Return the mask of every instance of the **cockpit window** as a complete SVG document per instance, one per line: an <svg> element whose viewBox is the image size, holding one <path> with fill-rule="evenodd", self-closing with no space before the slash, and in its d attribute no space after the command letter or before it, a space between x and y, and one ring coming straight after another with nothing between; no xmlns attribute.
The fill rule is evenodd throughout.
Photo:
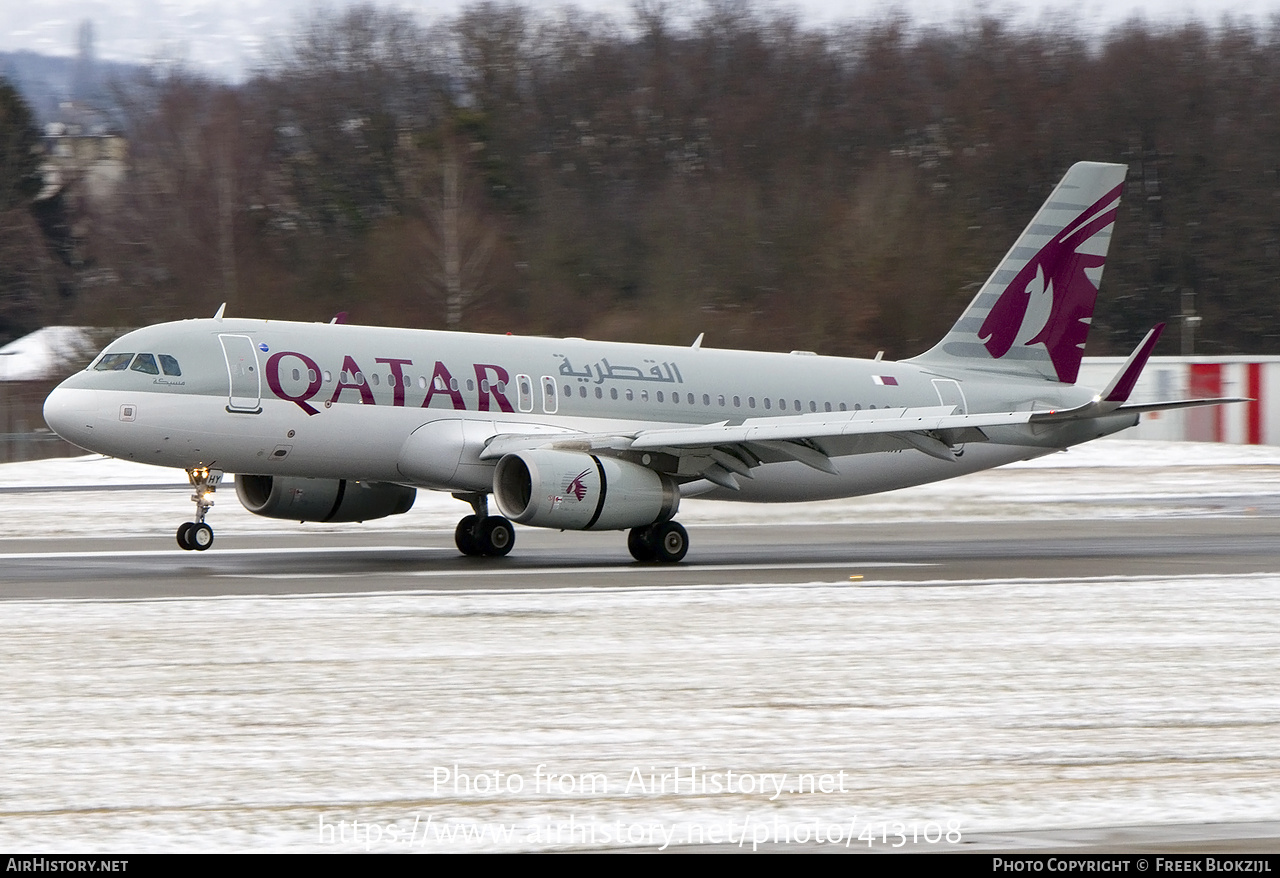
<svg viewBox="0 0 1280 878"><path fill-rule="evenodd" d="M138 353L131 366L131 370L141 372L152 375L159 375L159 370L155 358L152 354L146 353Z"/></svg>
<svg viewBox="0 0 1280 878"><path fill-rule="evenodd" d="M170 376L181 376L182 373L177 360L173 356L164 354L158 355L161 366L165 375Z"/></svg>
<svg viewBox="0 0 1280 878"><path fill-rule="evenodd" d="M122 371L128 368L129 363L134 357L134 353L117 353L113 354L104 354L93 368L98 371Z"/></svg>

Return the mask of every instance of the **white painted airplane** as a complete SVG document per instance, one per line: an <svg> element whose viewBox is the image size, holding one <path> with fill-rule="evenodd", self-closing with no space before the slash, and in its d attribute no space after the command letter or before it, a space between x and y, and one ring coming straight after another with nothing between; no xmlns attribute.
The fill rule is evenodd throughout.
<svg viewBox="0 0 1280 878"><path fill-rule="evenodd" d="M688 534L673 518L683 497L780 503L862 495L945 479L1056 451L1133 426L1144 411L1238 401L1212 398L1132 405L1127 400L1164 324L1155 327L1101 392L1075 385L1127 169L1124 165L1081 163L1073 165L947 335L928 352L901 362L726 350L682 347L226 318L222 316L150 326L124 335L47 397L44 418L59 435L82 448L119 458L185 469L195 489L196 516L177 530L182 549L207 550L214 538L205 517L223 472L236 473L235 490L244 507L261 516L304 521L361 521L407 512L419 488L447 491L473 508L456 526L456 544L463 554L503 556L514 546L513 522L556 529L629 530L628 547L636 560L679 561L687 554ZM503 515L489 515L490 493Z"/></svg>

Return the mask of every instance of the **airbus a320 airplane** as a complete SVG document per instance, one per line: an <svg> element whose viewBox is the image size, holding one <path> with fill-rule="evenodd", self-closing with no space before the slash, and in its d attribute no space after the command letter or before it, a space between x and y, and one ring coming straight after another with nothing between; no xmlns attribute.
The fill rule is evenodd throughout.
<svg viewBox="0 0 1280 878"><path fill-rule="evenodd" d="M178 528L181 548L207 550L214 538L205 516L223 472L234 473L237 497L253 514L302 521L349 522L405 513L419 488L447 491L473 508L456 526L456 547L466 555L506 555L514 544L513 522L556 529L629 530L628 547L636 560L677 562L687 554L687 533L673 518L683 497L781 503L861 495L946 479L1059 450L1133 426L1143 411L1236 401L1204 398L1133 406L1126 401L1164 326L1155 327L1101 392L1075 385L1127 169L1124 165L1080 163L1070 169L950 331L929 352L902 362L709 349L619 343L223 318L166 323L127 333L47 397L44 418L59 435L80 447L110 456L186 470L195 488L196 519ZM489 514L490 493L503 516Z"/></svg>

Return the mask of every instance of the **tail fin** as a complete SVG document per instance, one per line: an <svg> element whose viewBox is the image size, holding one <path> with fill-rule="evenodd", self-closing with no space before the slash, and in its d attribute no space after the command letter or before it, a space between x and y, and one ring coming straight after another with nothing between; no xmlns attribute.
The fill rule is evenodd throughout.
<svg viewBox="0 0 1280 878"><path fill-rule="evenodd" d="M1126 165L1083 162L1073 165L950 331L935 347L911 361L932 366L978 369L1075 384L1127 171Z"/></svg>

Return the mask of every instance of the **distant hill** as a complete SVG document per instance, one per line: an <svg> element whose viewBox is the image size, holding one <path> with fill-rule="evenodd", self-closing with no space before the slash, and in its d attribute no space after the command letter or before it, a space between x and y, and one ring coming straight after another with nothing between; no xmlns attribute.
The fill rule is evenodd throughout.
<svg viewBox="0 0 1280 878"><path fill-rule="evenodd" d="M76 94L78 58L45 55L29 51L12 52L0 52L0 76L15 84L42 124L58 118L59 105L63 102L76 99L92 104L111 116L117 115L116 100L111 86L115 82L129 82L146 68L142 65L96 60L89 84L79 90L86 93Z"/></svg>

